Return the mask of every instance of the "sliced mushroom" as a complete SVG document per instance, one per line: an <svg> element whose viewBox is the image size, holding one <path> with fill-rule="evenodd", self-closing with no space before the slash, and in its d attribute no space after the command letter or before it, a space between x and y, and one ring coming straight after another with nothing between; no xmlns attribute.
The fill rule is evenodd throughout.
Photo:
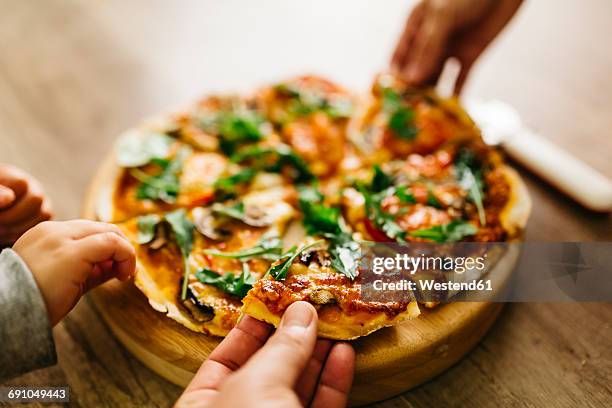
<svg viewBox="0 0 612 408"><path fill-rule="evenodd" d="M217 241L223 240L228 238L230 234L229 231L222 228L222 222L219 218L214 216L211 210L207 208L198 207L193 209L192 214L195 227L201 234L210 239Z"/></svg>
<svg viewBox="0 0 612 408"><path fill-rule="evenodd" d="M187 290L187 299L183 300L182 303L189 312L194 320L204 323L209 321L214 318L214 311L213 307L204 303L203 304L200 298L199 300L197 288L194 286L197 284L189 284Z"/></svg>
<svg viewBox="0 0 612 408"><path fill-rule="evenodd" d="M168 231L166 223L160 223L156 228L155 237L148 245L152 250L157 250L163 247L168 241Z"/></svg>
<svg viewBox="0 0 612 408"><path fill-rule="evenodd" d="M256 227L264 227L273 224L274 218L270 212L265 208L261 206L255 205L245 206L245 214L243 222L249 225Z"/></svg>
<svg viewBox="0 0 612 408"><path fill-rule="evenodd" d="M336 301L334 296L329 290L323 289L314 289L309 295L310 300L316 304L321 305L332 303Z"/></svg>

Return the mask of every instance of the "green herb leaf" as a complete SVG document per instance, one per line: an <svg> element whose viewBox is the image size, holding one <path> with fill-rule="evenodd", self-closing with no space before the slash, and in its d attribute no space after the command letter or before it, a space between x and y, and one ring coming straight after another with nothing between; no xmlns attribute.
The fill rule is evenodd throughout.
<svg viewBox="0 0 612 408"><path fill-rule="evenodd" d="M330 238L329 252L331 256L331 264L334 269L340 272L352 280L358 275L358 268L361 257L360 245L352 239L352 235L344 232Z"/></svg>
<svg viewBox="0 0 612 408"><path fill-rule="evenodd" d="M217 214L222 215L242 221L244 220L246 215L245 212L244 202L237 202L231 205L224 205L219 203L212 206L212 211Z"/></svg>
<svg viewBox="0 0 612 408"><path fill-rule="evenodd" d="M371 182L370 191L375 192L381 192L389 187L393 186L393 177L382 170L379 165L374 165L374 175Z"/></svg>
<svg viewBox="0 0 612 408"><path fill-rule="evenodd" d="M468 222L461 220L453 220L449 224L434 226L430 228L411 231L410 235L414 237L428 239L438 243L456 242L468 236L476 234L478 230L476 227Z"/></svg>
<svg viewBox="0 0 612 408"><path fill-rule="evenodd" d="M403 139L412 140L418 135L418 129L414 124L415 111L411 107L404 103L401 95L397 92L390 88L382 88L382 104L383 110L389 114L388 126L398 136Z"/></svg>
<svg viewBox="0 0 612 408"><path fill-rule="evenodd" d="M183 147L172 160L154 159L151 162L157 165L162 169L160 173L156 175L149 175L136 168L130 170L130 174L141 182L136 192L137 198L142 200L143 199L160 200L171 204L175 202L180 191L180 186L179 175L182 170L182 165L187 156L191 154L191 149L187 147Z"/></svg>
<svg viewBox="0 0 612 408"><path fill-rule="evenodd" d="M247 264L243 263L242 273L240 275L236 275L229 273L221 274L206 268L200 270L196 272L195 276L200 282L214 286L223 291L229 294L237 297L241 299L245 297L248 292L253 286L256 281L255 277L251 274Z"/></svg>
<svg viewBox="0 0 612 408"><path fill-rule="evenodd" d="M405 203L415 204L416 203L416 199L414 195L410 192L407 191L407 187L405 186L400 186L396 188L395 192L396 196L400 199L400 202Z"/></svg>
<svg viewBox="0 0 612 408"><path fill-rule="evenodd" d="M392 112L399 108L402 104L402 100L401 95L397 92L390 88L382 88L382 96L383 110L387 112Z"/></svg>
<svg viewBox="0 0 612 408"><path fill-rule="evenodd" d="M359 183L356 186L364 197L365 203L366 214L369 220L378 228L386 234L389 238L394 239L399 242L404 242L405 240L406 232L399 226L395 220L395 216L386 212L382 208L382 202L389 194L394 192L395 188L389 188L377 193L371 193L363 184Z"/></svg>
<svg viewBox="0 0 612 408"><path fill-rule="evenodd" d="M484 184L482 176L482 170L480 169L472 152L464 150L459 153L455 162L455 168L459 179L459 183L464 190L468 193L468 198L476 205L479 216L479 221L482 226L486 225L486 215L483 203L484 195Z"/></svg>
<svg viewBox="0 0 612 408"><path fill-rule="evenodd" d="M426 201L427 205L437 208L441 208L442 206L440 202L433 193L434 192L430 189L428 189L428 192Z"/></svg>
<svg viewBox="0 0 612 408"><path fill-rule="evenodd" d="M303 224L308 234L312 235L325 233L336 234L341 232L339 224L340 210L337 208L328 207L323 204L323 197L319 191L313 187L301 187L299 190L299 203L303 216Z"/></svg>
<svg viewBox="0 0 612 408"><path fill-rule="evenodd" d="M217 190L217 194L223 196L227 196L235 194L238 186L250 182L254 178L257 172L254 168L249 167L240 170L236 173L219 179L215 182L214 186Z"/></svg>
<svg viewBox="0 0 612 408"><path fill-rule="evenodd" d="M137 244L146 244L150 242L155 238L155 234L156 226L162 221L162 217L156 214L151 214L138 217L137 222L138 233L137 234Z"/></svg>
<svg viewBox="0 0 612 408"><path fill-rule="evenodd" d="M241 163L249 161L252 168L261 171L279 173L286 169L292 169L291 177L298 183L303 183L311 181L314 177L303 159L292 151L291 147L284 145L273 147L254 146L242 149L230 157L230 160L235 163Z"/></svg>
<svg viewBox="0 0 612 408"><path fill-rule="evenodd" d="M390 129L394 131L396 135L403 139L412 140L418 135L418 128L414 124L414 119L415 115L413 110L408 107L401 107L391 114L388 125Z"/></svg>
<svg viewBox="0 0 612 408"><path fill-rule="evenodd" d="M233 252L222 252L215 250L204 250L203 253L209 255L225 258L230 258L244 260L256 258L261 258L274 261L278 259L282 254L283 246L282 240L274 234L264 234L258 244L253 247Z"/></svg>
<svg viewBox="0 0 612 408"><path fill-rule="evenodd" d="M170 226L180 250L185 257L188 256L191 251L193 243L193 234L195 226L187 217L185 209L178 209L165 215L165 219Z"/></svg>
<svg viewBox="0 0 612 408"><path fill-rule="evenodd" d="M262 140L265 135L262 129L265 121L257 112L243 108L235 108L232 110L227 110L210 114L202 115L199 119L199 126L208 133L218 135L219 139L220 148L225 154L230 155L240 147L250 143L254 143Z"/></svg>
<svg viewBox="0 0 612 408"><path fill-rule="evenodd" d="M171 227L174 237L182 254L184 262L184 273L181 297L184 301L186 297L189 274L189 269L188 260L193 244L193 234L195 227L193 223L186 217L186 213L184 209L179 209L165 215L165 219Z"/></svg>
<svg viewBox="0 0 612 408"><path fill-rule="evenodd" d="M153 159L161 159L165 158L169 155L170 145L174 140L168 136L160 133L143 133L143 131L135 130L127 133L119 139L116 149L116 155L118 166L129 168L142 166L148 163Z"/></svg>
<svg viewBox="0 0 612 408"><path fill-rule="evenodd" d="M291 120L293 116L303 116L320 111L325 113L333 118L346 118L350 117L353 111L353 104L350 98L337 96L330 98L320 91L315 89L311 89L301 88L291 84L279 84L274 88L280 93L292 99L288 109L288 115L287 120Z"/></svg>
<svg viewBox="0 0 612 408"><path fill-rule="evenodd" d="M302 246L299 250L294 247L284 254L282 259L273 264L266 273L265 276L270 275L276 280L281 280L285 279L289 269L295 260L297 258L304 252L309 249L324 242L324 240L318 240L304 246Z"/></svg>

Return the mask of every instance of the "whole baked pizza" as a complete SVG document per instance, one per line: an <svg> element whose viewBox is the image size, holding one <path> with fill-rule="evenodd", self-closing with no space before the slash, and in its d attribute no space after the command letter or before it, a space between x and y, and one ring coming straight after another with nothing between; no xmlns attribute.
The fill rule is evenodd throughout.
<svg viewBox="0 0 612 408"><path fill-rule="evenodd" d="M498 152L483 143L479 130L455 99L442 99L431 90L411 88L390 74L376 77L370 95L359 97L327 80L312 76L300 77L265 87L249 95L208 96L182 112L153 119L123 134L116 145L116 175L99 197L98 218L119 225L138 251L135 283L153 307L191 330L224 337L244 313L277 326L285 309L295 301L308 301L319 311L319 336L335 339L353 339L418 316L423 305L416 301L369 301L362 297L358 257L360 242L504 242L519 238L529 216L530 202L525 187L515 171L507 166Z"/></svg>

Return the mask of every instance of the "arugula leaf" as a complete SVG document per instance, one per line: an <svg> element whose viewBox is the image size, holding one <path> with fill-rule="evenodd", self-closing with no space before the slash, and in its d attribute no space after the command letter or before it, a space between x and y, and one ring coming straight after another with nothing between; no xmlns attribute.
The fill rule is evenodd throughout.
<svg viewBox="0 0 612 408"><path fill-rule="evenodd" d="M461 220L454 220L449 223L444 225L439 225L429 228L412 231L409 234L414 237L423 238L431 240L438 243L456 242L459 241L465 237L473 235L477 233L478 229L473 225L468 222Z"/></svg>
<svg viewBox="0 0 612 408"><path fill-rule="evenodd" d="M392 113L389 119L388 125L401 139L412 140L417 136L419 130L414 124L414 119L415 115L414 110L408 107L401 107Z"/></svg>
<svg viewBox="0 0 612 408"><path fill-rule="evenodd" d="M484 191L483 193L484 183L482 175L482 171L479 167L475 157L473 153L467 150L463 150L458 155L455 161L455 168L459 179L459 183L464 190L468 193L468 198L476 205L479 216L479 221L482 226L486 225L486 215L483 203Z"/></svg>
<svg viewBox="0 0 612 408"><path fill-rule="evenodd" d="M276 85L276 91L292 99L288 109L289 113L289 119L293 116L304 116L316 112L321 111L333 118L347 118L351 116L353 109L353 104L349 97L343 97L327 98L324 93L315 89L311 89L301 88L292 84L283 84Z"/></svg>
<svg viewBox="0 0 612 408"><path fill-rule="evenodd" d="M274 261L278 259L282 254L283 246L282 240L278 236L274 235L264 234L258 244L253 247L233 252L222 252L210 249L201 251L205 254L225 258L231 258L245 260L256 258L261 258Z"/></svg>
<svg viewBox="0 0 612 408"><path fill-rule="evenodd" d="M402 102L401 95L397 92L390 88L382 88L382 98L383 110L387 112L392 112L396 110L401 106Z"/></svg>
<svg viewBox="0 0 612 408"><path fill-rule="evenodd" d="M219 136L219 140L220 148L225 154L230 155L243 145L260 141L265 137L264 133L262 129L265 121L257 112L242 108L235 108L232 110L227 110L211 114L203 115L199 118L199 126L205 131Z"/></svg>
<svg viewBox="0 0 612 408"><path fill-rule="evenodd" d="M389 187L393 186L393 177L383 171L379 165L374 165L374 175L371 182L370 189L373 192L381 192Z"/></svg>
<svg viewBox="0 0 612 408"><path fill-rule="evenodd" d="M223 196L232 195L236 192L238 185L244 184L250 182L255 176L257 172L254 168L247 167L241 170L234 174L219 179L213 184L218 193Z"/></svg>
<svg viewBox="0 0 612 408"><path fill-rule="evenodd" d="M224 205L219 203L212 206L212 210L214 213L222 215L239 220L244 220L246 215L244 203L240 201L232 205Z"/></svg>
<svg viewBox="0 0 612 408"><path fill-rule="evenodd" d="M298 257L305 251L311 248L324 242L324 240L318 240L303 246L297 250L295 247L291 248L288 252L283 255L283 258L276 263L271 266L266 273L265 276L270 275L276 280L283 280L286 276L290 267L293 263L297 257Z"/></svg>
<svg viewBox="0 0 612 408"><path fill-rule="evenodd" d="M134 130L127 133L119 139L116 149L116 155L118 166L129 168L142 166L148 163L155 158L161 159L165 158L169 155L170 145L173 139L164 134L154 132L143 134L143 131Z"/></svg>
<svg viewBox="0 0 612 408"><path fill-rule="evenodd" d="M146 244L152 241L155 237L155 230L157 225L162 221L162 217L156 214L150 214L138 217L137 222L138 233L137 234L137 244Z"/></svg>
<svg viewBox="0 0 612 408"><path fill-rule="evenodd" d="M180 187L179 174L182 170L183 162L191 152L191 148L183 147L172 160L158 159L152 159L151 162L161 167L162 171L156 175L149 175L140 170L135 168L130 170L130 174L141 182L136 192L137 199L143 199L160 200L171 204L175 202L180 191Z"/></svg>
<svg viewBox="0 0 612 408"><path fill-rule="evenodd" d="M417 136L419 129L414 125L415 112L411 107L404 103L401 95L397 92L390 88L384 88L382 91L382 96L383 110L389 114L388 126L398 137L408 140L412 140Z"/></svg>
<svg viewBox="0 0 612 408"><path fill-rule="evenodd" d="M183 257L184 263L184 274L181 295L181 300L186 298L189 274L189 269L188 260L193 244L193 234L195 227L193 223L186 217L186 213L184 209L179 209L165 215L165 219L171 227L175 239Z"/></svg>
<svg viewBox="0 0 612 408"><path fill-rule="evenodd" d="M293 171L292 178L299 183L310 182L314 177L305 161L299 156L288 146L284 145L273 147L269 147L255 146L244 148L239 151L230 157L230 160L235 163L241 163L247 161L253 161L252 167L260 171L280 173L284 168L291 168Z"/></svg>
<svg viewBox="0 0 612 408"><path fill-rule="evenodd" d="M401 242L405 241L406 232L397 224L393 215L386 212L382 209L382 200L395 190L391 188L372 194L363 184L359 183L355 186L364 197L365 203L366 214L369 220L371 220L374 225L382 231L390 238Z"/></svg>
<svg viewBox="0 0 612 408"><path fill-rule="evenodd" d="M330 236L331 243L329 247L329 252L331 256L331 265L338 271L342 273L350 279L354 280L358 273L358 268L361 257L360 245L352 239L352 235L344 232L331 237Z"/></svg>
<svg viewBox="0 0 612 408"><path fill-rule="evenodd" d="M328 207L323 204L323 196L315 187L301 187L299 190L299 204L303 214L303 224L308 234L313 235L321 235L325 237L329 240L329 250L332 265L338 272L342 273L351 279L355 278L357 274L357 259L359 259L359 244L353 241L350 233L344 231L340 223L340 210L337 208Z"/></svg>
<svg viewBox="0 0 612 408"><path fill-rule="evenodd" d="M426 201L427 205L437 208L441 208L442 206L440 202L433 193L434 192L430 189L428 189L427 197Z"/></svg>
<svg viewBox="0 0 612 408"><path fill-rule="evenodd" d="M407 187L405 186L400 186L395 189L395 194L400 200L400 202L405 203L415 204L416 203L416 199L413 193L407 191Z"/></svg>
<svg viewBox="0 0 612 408"><path fill-rule="evenodd" d="M206 268L200 270L196 272L195 276L200 282L214 286L225 292L241 299L245 297L248 292L253 286L256 281L255 277L251 275L247 264L243 263L242 273L240 275L236 275L229 273L221 274Z"/></svg>
<svg viewBox="0 0 612 408"><path fill-rule="evenodd" d="M328 207L323 204L323 196L315 187L301 187L299 190L299 204L303 214L303 224L308 234L312 235L324 233L336 234L341 232L339 224L340 209L336 208Z"/></svg>

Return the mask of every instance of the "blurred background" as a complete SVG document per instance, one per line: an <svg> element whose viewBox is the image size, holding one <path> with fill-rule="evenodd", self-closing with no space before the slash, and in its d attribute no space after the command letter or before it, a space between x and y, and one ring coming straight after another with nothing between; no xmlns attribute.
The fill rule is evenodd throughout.
<svg viewBox="0 0 612 408"><path fill-rule="evenodd" d="M254 0L129 0L0 0L0 161L17 165L40 179L53 201L59 219L77 218L85 188L119 133L148 116L186 105L202 95L212 92L249 91L264 83L304 73L320 74L356 91L366 92L374 75L386 67L413 2L406 0ZM612 178L612 2L608 0L526 0L511 23L479 60L464 91L464 98L499 99L515 106L528 126ZM595 406L610 400L610 361L612 307L593 304L516 305L508 309L494 330L476 350L452 370L423 387L390 402L394 406L420 406L429 403L464 403L479 407L495 401L541 405L555 400L557 406L584 402L585 394ZM151 373L120 347L87 304L82 304L55 330L62 365L20 378L17 383L69 383L80 406L116 406L169 405L181 390ZM544 241L612 241L612 219L609 214L595 214L583 209L523 170L534 204L526 238Z"/></svg>
<svg viewBox="0 0 612 408"><path fill-rule="evenodd" d="M171 1L2 0L0 32L0 161L19 165L39 177L54 200L59 218L77 217L80 199L92 174L120 131L139 122L143 117L180 107L209 92L248 91L264 83L303 73L322 74L354 90L367 91L374 74L385 69L412 3L406 0L369 1L365 0L339 0L285 1L281 0ZM612 53L608 42L612 35L612 3L606 0L575 1L527 0L512 22L476 64L463 97L497 98L514 105L528 125L610 177L612 113ZM542 183L528 181L536 205L528 237L543 240L551 236L567 240L610 239L610 217L592 217ZM589 224L589 233L581 232L584 224ZM563 230L555 221L563 221Z"/></svg>

